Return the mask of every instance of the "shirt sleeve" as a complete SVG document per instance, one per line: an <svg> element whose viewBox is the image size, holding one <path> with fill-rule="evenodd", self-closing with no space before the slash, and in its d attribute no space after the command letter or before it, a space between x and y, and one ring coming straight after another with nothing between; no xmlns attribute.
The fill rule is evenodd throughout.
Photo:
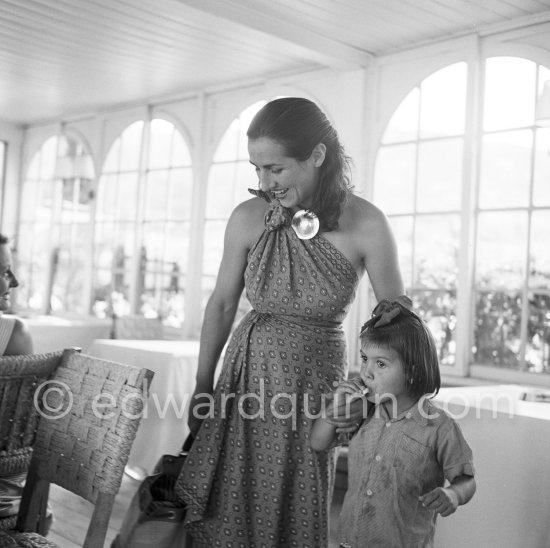
<svg viewBox="0 0 550 548"><path fill-rule="evenodd" d="M475 471L472 451L466 440L458 423L454 420L447 416L445 421L441 426L438 434L437 453L437 458L443 470L445 478L450 482L462 475L475 476Z"/></svg>

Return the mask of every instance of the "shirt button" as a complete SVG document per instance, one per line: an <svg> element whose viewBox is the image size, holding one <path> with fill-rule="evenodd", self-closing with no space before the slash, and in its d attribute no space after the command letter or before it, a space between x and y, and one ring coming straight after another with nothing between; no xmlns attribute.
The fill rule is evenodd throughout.
<svg viewBox="0 0 550 548"><path fill-rule="evenodd" d="M388 422L387 421L385 425L388 429L391 425L391 422L389 421Z"/></svg>
<svg viewBox="0 0 550 548"><path fill-rule="evenodd" d="M375 458L376 461L379 462L380 462L382 457L380 456L382 455L376 455Z"/></svg>
<svg viewBox="0 0 550 548"><path fill-rule="evenodd" d="M412 415L410 412L406 414L406 418L409 419L413 416Z"/></svg>
<svg viewBox="0 0 550 548"><path fill-rule="evenodd" d="M373 493L372 490L368 489L366 492L367 496L372 496Z"/></svg>

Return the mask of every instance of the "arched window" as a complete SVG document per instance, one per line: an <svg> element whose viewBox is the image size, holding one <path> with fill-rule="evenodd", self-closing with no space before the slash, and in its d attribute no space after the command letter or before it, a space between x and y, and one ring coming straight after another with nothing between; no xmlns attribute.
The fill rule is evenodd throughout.
<svg viewBox="0 0 550 548"><path fill-rule="evenodd" d="M118 315L138 313L148 317L160 317L166 325L180 327L184 319L184 294L186 281L192 189L191 159L189 151L181 133L172 123L156 117L147 124L140 120L126 128L113 144L106 158L99 185L96 224L94 294L94 312L100 316L113 312ZM148 149L142 152L143 142L148 142ZM142 165L140 159L142 155L146 160ZM148 138L144 139L144 132L148 132Z"/></svg>
<svg viewBox="0 0 550 548"><path fill-rule="evenodd" d="M131 312L131 290L136 286L132 275L135 271L136 235L136 224L138 213L139 168L142 144L143 121L137 121L125 129L112 145L106 157L99 182L95 226L94 294L93 299L93 311L100 317L111 312L111 306L116 315L125 315Z"/></svg>
<svg viewBox="0 0 550 548"><path fill-rule="evenodd" d="M458 248L460 244L460 222L467 72L465 63L457 63L433 74L412 90L402 102L390 121L383 137L376 164L374 200L390 217L398 244L405 284L416 305L423 313L437 340L441 363L454 364L458 259Z"/></svg>
<svg viewBox="0 0 550 548"><path fill-rule="evenodd" d="M203 309L214 287L223 251L223 238L227 222L232 211L239 203L252 197L247 188L257 188L258 180L254 170L249 162L246 133L251 119L267 101L260 101L250 106L232 121L219 143L209 173L205 217L203 267L202 276L202 305ZM241 313L248 307L244 301L240 304Z"/></svg>
<svg viewBox="0 0 550 548"><path fill-rule="evenodd" d="M550 263L547 243L550 237L550 164L548 134L535 126L536 98L550 74L548 68L523 58L494 57L486 60L478 88L470 91L482 99L478 109L466 110L467 68L465 63L453 64L427 77L405 97L388 124L379 149L376 163L374 200L389 216L396 236L407 290L431 327L437 341L442 364L453 365L458 331L471 346L464 353L469 359L474 374L486 374L487 366L497 366L517 371L550 373ZM458 317L458 309L468 312L466 316ZM468 136L465 132L466 124L472 128Z"/></svg>
<svg viewBox="0 0 550 548"><path fill-rule="evenodd" d="M50 137L32 158L25 179L22 193L20 230L18 240L18 265L21 288L19 295L20 304L23 308L43 312L66 312L86 314L87 302L84 272L89 269L90 229L93 194L94 167L91 157L86 153L83 143L72 135Z"/></svg>

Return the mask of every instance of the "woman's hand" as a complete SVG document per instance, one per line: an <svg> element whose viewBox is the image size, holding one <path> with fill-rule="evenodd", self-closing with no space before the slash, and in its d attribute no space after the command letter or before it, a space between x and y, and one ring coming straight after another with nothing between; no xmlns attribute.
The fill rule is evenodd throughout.
<svg viewBox="0 0 550 548"><path fill-rule="evenodd" d="M213 390L211 386L205 387L200 387L198 384L191 398L188 417L188 426L194 438L197 434L204 419L213 416L214 407Z"/></svg>

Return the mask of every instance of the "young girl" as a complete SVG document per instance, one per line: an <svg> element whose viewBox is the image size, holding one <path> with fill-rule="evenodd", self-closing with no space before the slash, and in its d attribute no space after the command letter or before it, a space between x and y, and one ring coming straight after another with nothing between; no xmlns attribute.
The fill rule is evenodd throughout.
<svg viewBox="0 0 550 548"><path fill-rule="evenodd" d="M336 389L334 400L327 406L326 415L315 422L311 435L311 447L318 452L334 446L341 431L350 431L339 427L343 410L346 406L349 414L350 401L367 395L366 417L349 442L348 465L348 488L340 515L339 534L343 547L432 547L437 514L447 516L471 499L475 491L474 470L471 451L457 423L429 400L440 389L440 376L436 348L432 335L419 317L396 301L381 301L374 310L373 316L363 327L360 334L362 364L360 378L341 382Z"/></svg>

